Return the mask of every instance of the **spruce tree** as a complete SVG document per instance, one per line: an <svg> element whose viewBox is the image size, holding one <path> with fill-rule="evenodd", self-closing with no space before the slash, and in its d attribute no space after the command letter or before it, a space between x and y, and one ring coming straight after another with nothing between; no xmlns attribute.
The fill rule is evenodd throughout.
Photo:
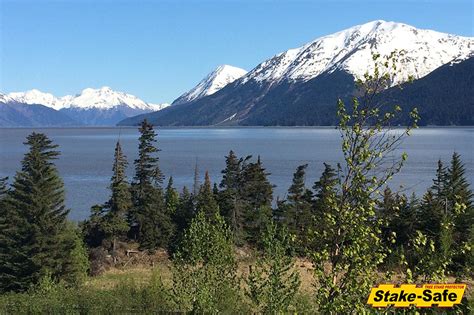
<svg viewBox="0 0 474 315"><path fill-rule="evenodd" d="M421 231L439 244L439 237L441 229L441 223L447 211L447 180L446 169L441 160L439 160L436 172L436 176L433 180L433 185L431 186L423 197L419 217L419 225Z"/></svg>
<svg viewBox="0 0 474 315"><path fill-rule="evenodd" d="M132 194L133 206L130 212L129 219L129 223L131 227L132 237L138 239L141 249L153 250L159 247L167 247L174 229L170 215L167 210L162 187L163 179L163 175L159 167L159 159L157 154L160 150L156 146L156 134L152 125L145 120L141 124L139 131L140 132L138 157L135 161L135 176L132 185Z"/></svg>
<svg viewBox="0 0 474 315"><path fill-rule="evenodd" d="M179 245L182 241L185 231L189 226L196 213L195 208L194 199L193 195L189 192L188 187L184 186L182 192L179 197L179 201L175 211L172 215L172 220L175 228L175 232L172 239L169 249L171 253L174 253Z"/></svg>
<svg viewBox="0 0 474 315"><path fill-rule="evenodd" d="M315 237L315 233L323 228L322 224L324 216L332 212L331 204L338 195L337 186L338 182L336 170L329 164L324 163L324 170L318 181L315 182L313 186L314 193L313 204L313 218L311 222L313 227L308 232L308 246L314 250L318 250L320 238Z"/></svg>
<svg viewBox="0 0 474 315"><path fill-rule="evenodd" d="M109 200L103 205L96 205L91 208L91 215L89 219L83 223L83 229L87 243L93 247L103 245L104 240L110 242L112 252L115 258L116 246L117 240L125 239L129 228L127 220L132 204L130 189L125 173L128 163L122 149L119 141L117 141L114 154L114 160L112 169L113 173L110 185L111 195Z"/></svg>
<svg viewBox="0 0 474 315"><path fill-rule="evenodd" d="M223 176L219 186L221 190L219 194L218 200L222 216L225 218L233 234L235 243L238 245L244 245L244 229L245 219L244 205L242 197L243 184L242 171L245 166L247 161L250 157L239 159L232 150L231 150L226 158L226 168L221 172Z"/></svg>
<svg viewBox="0 0 474 315"><path fill-rule="evenodd" d="M184 187L179 199L179 203L176 211L173 216L173 221L176 227L177 234L181 234L183 231L189 227L189 225L194 217L196 212L194 204L193 196L186 187Z"/></svg>
<svg viewBox="0 0 474 315"><path fill-rule="evenodd" d="M116 243L117 239L124 239L128 230L129 230L127 219L128 214L132 206L132 202L129 184L126 179L125 171L128 164L126 157L123 153L119 140L115 149L113 169L113 174L110 187L112 194L109 200L105 205L104 229L106 236L111 239L113 252L115 253L116 249Z"/></svg>
<svg viewBox="0 0 474 315"><path fill-rule="evenodd" d="M468 272L472 271L472 265L469 264L469 255L472 255L472 251L471 232L474 228L474 214L473 195L468 181L465 176L465 168L458 153L454 152L452 156L451 162L446 174L447 180L447 184L446 191L448 207L452 213L453 219L453 245L456 250L453 259L454 267L455 271L459 272L463 271Z"/></svg>
<svg viewBox="0 0 474 315"><path fill-rule="evenodd" d="M7 206L6 215L2 222L3 228L0 235L0 276L1 290L24 290L47 274L51 274L55 279L64 278L70 269L73 262L71 256L76 246L74 240L64 236L68 233L66 217L69 211L64 204L64 188L63 183L53 162L60 154L56 146L46 135L39 133L31 133L24 144L30 148L23 158L21 171L16 174L11 190L6 199Z"/></svg>
<svg viewBox="0 0 474 315"><path fill-rule="evenodd" d="M208 220L212 220L219 211L219 207L214 197L214 194L211 187L211 183L209 175L206 170L204 183L201 187L197 196L196 211L199 212L203 212Z"/></svg>
<svg viewBox="0 0 474 315"><path fill-rule="evenodd" d="M273 187L268 180L269 173L267 173L263 167L260 157L258 157L257 162L246 164L242 172L242 196L245 218L244 232L248 243L251 245L259 245L261 236L267 223L272 219L272 211L271 206L273 195Z"/></svg>
<svg viewBox="0 0 474 315"><path fill-rule="evenodd" d="M180 201L179 200L180 197L178 192L173 186L173 177L170 177L166 188L165 195L165 200L167 212L172 216L176 211L178 207Z"/></svg>
<svg viewBox="0 0 474 315"><path fill-rule="evenodd" d="M280 214L280 220L285 224L288 229L288 232L295 237L297 250L299 254L304 254L306 246L308 245L308 235L312 217L312 207L311 202L312 196L312 192L305 187L305 171L308 165L304 164L297 167L297 169L293 176L293 181L288 191L288 196L286 201L279 204Z"/></svg>

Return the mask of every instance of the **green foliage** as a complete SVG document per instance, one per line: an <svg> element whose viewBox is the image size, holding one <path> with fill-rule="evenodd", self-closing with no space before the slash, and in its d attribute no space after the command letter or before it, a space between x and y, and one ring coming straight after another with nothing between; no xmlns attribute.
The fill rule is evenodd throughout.
<svg viewBox="0 0 474 315"><path fill-rule="evenodd" d="M325 189L330 193L325 199L327 208L320 219L321 223L315 234L320 249L312 254L314 264L317 290L316 297L321 313L340 313L361 312L367 307L365 303L367 293L375 282L376 271L386 255L381 236L381 221L376 216L376 199L380 190L400 169L406 159L406 154L402 154L399 160L393 160L387 165L386 156L393 153L405 136L409 134L411 127L399 132L390 130L390 123L400 111L400 106L394 106L393 110L384 111L381 104L376 103L376 96L393 82L397 61L397 54L391 54L385 61L379 62L380 56L374 54L374 70L372 74L366 73L363 79L357 81L360 91L361 98L353 98L352 106L349 112L342 101L338 103L339 129L341 133L344 165L340 167L336 193L334 188ZM415 123L418 118L414 110L412 116Z"/></svg>
<svg viewBox="0 0 474 315"><path fill-rule="evenodd" d="M166 188L165 195L165 200L167 212L172 215L175 213L178 207L180 202L179 199L180 197L178 192L173 186L173 177L170 177Z"/></svg>
<svg viewBox="0 0 474 315"><path fill-rule="evenodd" d="M260 246L260 241L259 240L268 222L272 217L271 203L273 198L273 187L267 178L270 174L265 172L265 170L259 156L257 161L245 165L242 172L242 181L241 196L243 204L245 217L244 232L248 244L255 246Z"/></svg>
<svg viewBox="0 0 474 315"><path fill-rule="evenodd" d="M113 255L115 258L116 245L116 241L121 239L125 240L129 229L127 217L132 206L132 202L129 184L126 179L125 171L128 164L126 157L123 153L120 142L116 142L113 167L113 174L110 185L111 195L110 199L103 205L96 205L91 208L91 215L89 220L83 222L83 229L88 245L94 247L102 245L105 240L110 242Z"/></svg>
<svg viewBox="0 0 474 315"><path fill-rule="evenodd" d="M298 273L294 268L295 260L289 255L293 249L293 243L286 229L278 226L274 223L268 223L263 238L263 252L261 256L257 258L255 269L251 267L250 272L246 281L248 286L247 295L253 302L256 310L258 313L272 314L288 312L294 305L296 296L300 286L300 278Z"/></svg>
<svg viewBox="0 0 474 315"><path fill-rule="evenodd" d="M0 296L0 314L125 314L136 314L164 312L175 312L178 308L172 301L172 291L164 285L158 272L154 271L151 278L144 284L138 284L133 281L126 279L121 280L118 284L110 288L97 288L89 286L69 287L61 283L56 283L48 274L43 277L38 284L25 293L9 294Z"/></svg>
<svg viewBox="0 0 474 315"><path fill-rule="evenodd" d="M469 262L472 251L471 229L474 223L472 200L473 195L464 174L464 167L458 154L454 152L449 169L443 166L442 160L438 162L438 166L433 184L423 197L418 220L418 237L413 240L415 244L416 258L413 264L408 264L410 270L415 270L414 279L433 280L440 281L444 280L451 274L459 277L468 276L472 271L472 266ZM428 251L422 248L422 246L428 246ZM423 264L417 262L422 260Z"/></svg>
<svg viewBox="0 0 474 315"><path fill-rule="evenodd" d="M307 249L310 244L310 233L313 223L313 208L312 201L313 197L311 191L305 187L305 171L307 167L307 163L299 166L293 176L293 182L288 191L288 196L286 201L279 202L277 212L277 219L283 223L287 227L290 234L295 240L295 246L298 254L302 256L306 254Z"/></svg>
<svg viewBox="0 0 474 315"><path fill-rule="evenodd" d="M159 159L156 154L160 151L155 145L156 141L156 134L151 124L144 120L139 128L140 136L139 138L138 157L135 161L135 176L132 185L132 195L133 205L128 217L131 230L131 236L138 239L141 249L154 250L159 247L168 247L174 232L174 228L172 220L166 204L162 187L163 175L159 167Z"/></svg>
<svg viewBox="0 0 474 315"><path fill-rule="evenodd" d="M211 220L215 218L216 214L220 213L218 204L214 197L214 193L211 187L211 183L210 178L207 171L205 174L205 179L204 183L201 187L197 196L196 211L204 213L207 219Z"/></svg>
<svg viewBox="0 0 474 315"><path fill-rule="evenodd" d="M245 241L244 224L245 226L245 213L244 204L242 196L242 171L245 166L247 161L250 157L239 159L231 149L228 156L225 157L226 161L226 168L222 172L222 180L219 186L221 190L218 194L218 200L221 212L221 213L226 220L233 234L234 240L237 245L243 245Z"/></svg>
<svg viewBox="0 0 474 315"><path fill-rule="evenodd" d="M231 234L222 217L216 212L214 219L208 219L203 211L200 211L194 219L185 234L180 247L174 258L173 281L173 291L176 297L176 304L180 307L180 311L191 311L199 313L213 313L221 311L230 311L240 298L239 286L236 276L236 265Z"/></svg>
<svg viewBox="0 0 474 315"><path fill-rule="evenodd" d="M2 228L0 232L0 291L22 291L34 284L45 274L50 274L56 279L77 278L69 273L76 268L75 261L72 256L76 247L76 239L68 236L68 227L66 217L69 211L64 204L64 190L63 183L52 161L60 155L56 145L42 133L32 133L27 138L26 145L30 147L22 162L22 170L16 174L11 190L5 197L6 206L2 211L4 216L0 221Z"/></svg>

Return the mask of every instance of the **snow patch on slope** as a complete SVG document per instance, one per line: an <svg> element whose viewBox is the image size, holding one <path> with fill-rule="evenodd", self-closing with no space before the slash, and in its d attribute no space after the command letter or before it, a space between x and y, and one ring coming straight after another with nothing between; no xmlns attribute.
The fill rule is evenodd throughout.
<svg viewBox="0 0 474 315"><path fill-rule="evenodd" d="M220 65L217 69L210 73L202 80L192 89L185 93L175 100L172 104L173 105L189 102L200 98L209 95L213 94L227 85L233 82L241 77L247 73L246 70L228 65Z"/></svg>
<svg viewBox="0 0 474 315"><path fill-rule="evenodd" d="M262 63L241 79L241 84L251 80L274 83L283 80L295 81L300 80L306 81L315 77L324 72L341 69L357 77L362 77L365 72L373 70L372 53L378 53L384 56L389 55L393 50L404 51L405 55L399 60L400 77L401 82L411 74L415 79L423 77L432 71L454 59L466 59L474 49L474 38L457 36L429 30L418 29L406 24L378 20L361 25L355 26L337 33L319 38L301 47L281 53Z"/></svg>

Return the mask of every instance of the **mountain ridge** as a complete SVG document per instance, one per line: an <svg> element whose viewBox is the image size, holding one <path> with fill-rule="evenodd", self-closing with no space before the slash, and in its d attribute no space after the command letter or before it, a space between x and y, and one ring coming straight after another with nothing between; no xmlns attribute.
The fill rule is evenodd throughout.
<svg viewBox="0 0 474 315"><path fill-rule="evenodd" d="M377 20L316 39L298 48L288 50L264 61L251 70L246 75L227 85L217 92L193 101L176 105L159 112L142 115L122 121L120 125L137 124L139 119L147 118L154 124L163 126L206 125L323 125L334 123L335 110L329 118L327 109L334 105L337 99L349 97L354 91L354 82L361 73L373 69L372 54L389 55L394 47L404 52L397 63L399 81L392 82L393 85L405 82L412 75L419 80L444 65L454 61L461 63L474 54L474 38L451 35L429 30L420 30L406 24Z"/></svg>
<svg viewBox="0 0 474 315"><path fill-rule="evenodd" d="M247 71L243 69L228 65L221 65L214 70L201 80L195 87L179 96L177 99L172 102L172 106L196 100L205 96L211 95L218 91L227 85L233 82L241 77L247 73Z"/></svg>

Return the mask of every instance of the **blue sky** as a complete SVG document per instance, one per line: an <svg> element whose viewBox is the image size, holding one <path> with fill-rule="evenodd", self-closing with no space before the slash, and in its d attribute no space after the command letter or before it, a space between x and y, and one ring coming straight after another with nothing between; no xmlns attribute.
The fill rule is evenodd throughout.
<svg viewBox="0 0 474 315"><path fill-rule="evenodd" d="M80 92L83 88L107 86L136 95L148 102L170 102L182 93L192 87L209 72L221 64L229 64L249 70L262 61L282 51L299 46L318 37L373 20L380 19L407 23L417 27L473 37L474 29L473 1L408 0L392 1L274 1L240 0L200 1L78 0L48 1L0 0L0 92L22 91L35 88L61 96Z"/></svg>

